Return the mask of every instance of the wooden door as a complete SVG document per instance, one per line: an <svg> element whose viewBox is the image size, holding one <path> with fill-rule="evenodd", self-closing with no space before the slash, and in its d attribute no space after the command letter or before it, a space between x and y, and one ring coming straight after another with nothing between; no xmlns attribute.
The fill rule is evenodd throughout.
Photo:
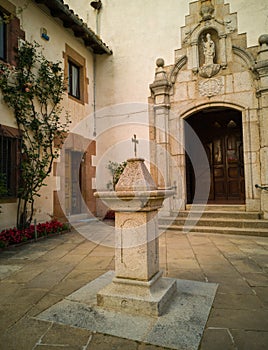
<svg viewBox="0 0 268 350"><path fill-rule="evenodd" d="M71 213L73 214L77 214L81 213L82 198L81 189L81 165L82 153L80 152L73 152L75 151L71 152Z"/></svg>
<svg viewBox="0 0 268 350"><path fill-rule="evenodd" d="M208 202L218 204L227 204L244 203L245 199L244 167L243 156L242 118L241 113L232 109L224 108L208 109L194 114L186 120L198 136L203 145L207 155L210 167L210 190ZM192 204L193 200L198 200L195 196L195 176L191 162L186 153L186 171L187 193L187 202ZM190 149L192 140L185 130L185 137L186 149Z"/></svg>
<svg viewBox="0 0 268 350"><path fill-rule="evenodd" d="M71 153L69 150L65 152L65 211L68 216L71 214L71 172Z"/></svg>
<svg viewBox="0 0 268 350"><path fill-rule="evenodd" d="M82 179L81 164L82 154L81 152L71 151L67 150L65 154L65 201L66 213L69 215L77 214L81 213L82 209L81 187Z"/></svg>
<svg viewBox="0 0 268 350"><path fill-rule="evenodd" d="M209 198L209 202L222 203L237 203L244 202L245 197L244 184L243 150L242 145L241 133L237 131L233 130L233 132L229 131L222 135L216 136L207 144L209 163L210 161L211 175L211 186Z"/></svg>

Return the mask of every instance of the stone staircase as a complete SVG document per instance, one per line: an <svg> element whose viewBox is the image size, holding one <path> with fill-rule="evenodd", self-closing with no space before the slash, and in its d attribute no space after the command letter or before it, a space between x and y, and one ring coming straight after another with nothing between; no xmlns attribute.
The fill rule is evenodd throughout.
<svg viewBox="0 0 268 350"><path fill-rule="evenodd" d="M159 218L159 228L164 229L180 231L185 233L189 232L212 233L242 235L250 235L268 237L268 220L261 219L259 213L255 212L245 212L245 205L193 205L195 206L187 205L185 210L181 211L178 213L173 212L170 216L163 216Z"/></svg>

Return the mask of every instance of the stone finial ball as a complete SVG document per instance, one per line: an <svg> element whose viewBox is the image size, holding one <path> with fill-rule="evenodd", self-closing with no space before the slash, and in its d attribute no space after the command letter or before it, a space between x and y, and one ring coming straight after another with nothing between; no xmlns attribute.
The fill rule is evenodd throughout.
<svg viewBox="0 0 268 350"><path fill-rule="evenodd" d="M266 44L267 46L268 44L268 34L262 34L259 38L258 40L260 45Z"/></svg>
<svg viewBox="0 0 268 350"><path fill-rule="evenodd" d="M163 58L158 58L156 61L157 68L158 67L163 67L165 63Z"/></svg>

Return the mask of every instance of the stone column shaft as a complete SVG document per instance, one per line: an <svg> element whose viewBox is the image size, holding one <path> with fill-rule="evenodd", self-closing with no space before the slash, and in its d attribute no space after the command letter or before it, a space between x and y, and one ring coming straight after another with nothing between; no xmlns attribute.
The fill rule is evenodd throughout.
<svg viewBox="0 0 268 350"><path fill-rule="evenodd" d="M268 138L267 134L268 126L268 34L260 35L259 42L260 46L258 54L257 61L255 68L258 73L260 81L259 84L260 87L258 92L260 111L259 109L260 137L260 154L261 176L261 186L268 187ZM261 208L265 219L268 219L268 190L262 189L260 194L261 200Z"/></svg>

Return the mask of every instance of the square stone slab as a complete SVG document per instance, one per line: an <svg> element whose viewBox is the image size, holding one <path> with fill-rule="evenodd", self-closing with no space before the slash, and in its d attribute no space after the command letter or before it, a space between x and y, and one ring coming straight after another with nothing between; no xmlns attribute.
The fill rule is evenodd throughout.
<svg viewBox="0 0 268 350"><path fill-rule="evenodd" d="M177 285L177 289L165 313L159 317L153 317L138 315L132 315L128 313L111 311L97 306L96 300L96 296L99 290L111 283L114 276L114 271L109 271L86 285L70 295L60 302L54 305L37 316L38 319L56 322L111 335L174 349L197 350L207 321L217 288L218 284L183 280L175 280Z"/></svg>

